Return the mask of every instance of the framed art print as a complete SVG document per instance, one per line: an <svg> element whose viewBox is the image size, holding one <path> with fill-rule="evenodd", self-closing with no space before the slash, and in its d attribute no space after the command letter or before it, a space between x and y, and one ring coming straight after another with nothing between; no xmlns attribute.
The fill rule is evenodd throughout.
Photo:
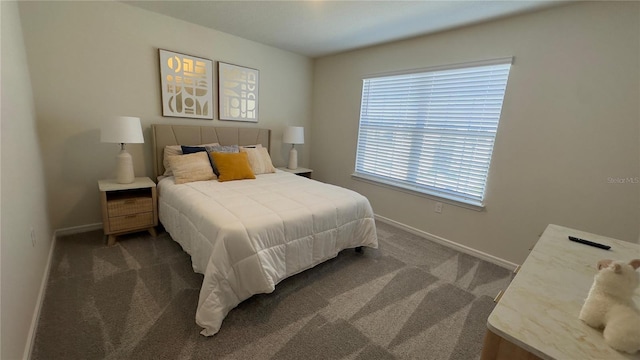
<svg viewBox="0 0 640 360"><path fill-rule="evenodd" d="M213 119L213 62L210 60L160 49L159 50L161 81L161 89L163 116L182 117L204 119Z"/></svg>
<svg viewBox="0 0 640 360"><path fill-rule="evenodd" d="M259 86L259 72L258 70L230 64L218 62L218 68L219 120L225 120L254 122L258 122Z"/></svg>

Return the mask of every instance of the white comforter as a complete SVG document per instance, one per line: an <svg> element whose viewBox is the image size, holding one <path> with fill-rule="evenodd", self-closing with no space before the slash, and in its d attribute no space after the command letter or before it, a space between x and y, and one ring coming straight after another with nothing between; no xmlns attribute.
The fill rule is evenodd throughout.
<svg viewBox="0 0 640 360"><path fill-rule="evenodd" d="M200 334L211 336L218 332L225 316L242 301L255 294L272 292L281 280L336 256L340 250L360 246L378 247L372 208L366 198L351 190L311 180L285 172L279 171L272 174L257 175L257 179L225 182L207 181L175 185L173 177L164 178L158 183L159 199L159 218L166 229L191 257L194 271L205 274L196 315L196 323L204 328Z"/></svg>

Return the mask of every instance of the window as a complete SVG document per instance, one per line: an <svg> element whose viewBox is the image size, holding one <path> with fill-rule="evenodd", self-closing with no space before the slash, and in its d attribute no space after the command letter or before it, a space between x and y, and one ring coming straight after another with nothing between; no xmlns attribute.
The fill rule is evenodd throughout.
<svg viewBox="0 0 640 360"><path fill-rule="evenodd" d="M355 172L354 176L477 206L482 206L490 162L512 59L510 58L453 67L421 70L416 72L369 77L363 80L363 87Z"/></svg>

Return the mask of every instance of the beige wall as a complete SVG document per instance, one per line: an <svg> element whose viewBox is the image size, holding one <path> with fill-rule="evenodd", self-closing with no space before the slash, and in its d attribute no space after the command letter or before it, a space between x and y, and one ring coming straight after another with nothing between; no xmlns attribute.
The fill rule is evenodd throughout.
<svg viewBox="0 0 640 360"><path fill-rule="evenodd" d="M310 127L313 62L308 58L130 6L119 2L21 2L20 10L33 85L39 131L42 135L42 142L52 225L56 229L101 222L97 180L114 176L118 145L99 143L99 130L101 122L110 115L141 116L145 138L145 145L134 144L127 147L134 159L136 176L153 175L149 125L153 123L230 126L259 126L273 129L272 155L275 166L287 164L288 147L281 147L282 130L289 124ZM162 117L159 82L158 48L260 69L260 118L258 124ZM298 147L301 166L308 166L311 143L308 136L308 143ZM213 96L217 106L217 90Z"/></svg>
<svg viewBox="0 0 640 360"><path fill-rule="evenodd" d="M547 225L553 223L632 241L638 240L638 221L640 217L638 184L609 184L608 179L640 176L639 139L640 100L639 57L640 18L637 3L621 2L589 2L570 5L433 35L316 59L314 85L311 164L315 178L357 190L369 198L377 214L429 233L516 263L522 262ZM479 212L445 204L441 215L434 212L435 201L352 179L350 175L354 169L362 76L369 74L503 57L516 56L511 70L486 191L486 210Z"/></svg>
<svg viewBox="0 0 640 360"><path fill-rule="evenodd" d="M1 322L2 344L0 359L20 359L27 348L26 344L47 262L48 256L52 243L52 232L47 215L43 164L36 129L36 119L32 92L17 3L2 1L1 6L1 40L2 44L1 63L1 92L2 96L1 123L1 214ZM31 246L31 228L35 231L37 245Z"/></svg>

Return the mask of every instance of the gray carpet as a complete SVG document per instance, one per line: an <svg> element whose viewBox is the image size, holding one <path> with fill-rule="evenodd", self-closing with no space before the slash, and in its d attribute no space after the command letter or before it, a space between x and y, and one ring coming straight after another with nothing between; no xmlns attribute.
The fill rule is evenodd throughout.
<svg viewBox="0 0 640 360"><path fill-rule="evenodd" d="M492 297L512 280L510 271L434 243L382 223L377 223L380 249L366 249L363 255L350 250L342 251L338 257L283 281L272 294L257 295L242 303L227 316L219 333L213 337L202 337L194 319L202 275L193 273L189 256L163 231L154 239L143 233L120 237L117 246L106 247L100 231L61 237L57 242L32 355L33 359L479 359L487 318L493 308Z"/></svg>

